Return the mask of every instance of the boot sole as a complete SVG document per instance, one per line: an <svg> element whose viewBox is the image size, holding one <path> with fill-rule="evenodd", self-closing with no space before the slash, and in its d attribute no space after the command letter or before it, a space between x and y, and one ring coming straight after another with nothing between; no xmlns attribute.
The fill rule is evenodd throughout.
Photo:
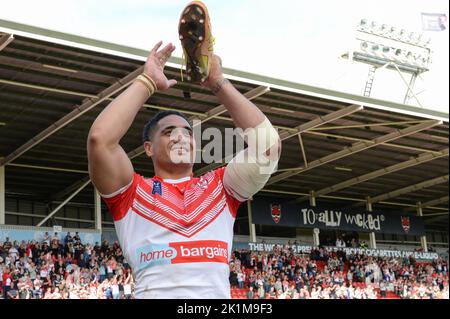
<svg viewBox="0 0 450 319"><path fill-rule="evenodd" d="M206 39L206 31L205 24L207 23L205 10L200 5L193 4L185 8L181 16L179 26L179 34L183 49L187 59L186 68L186 72L189 81L197 82L201 82L207 78L207 70L202 70L198 57L201 56L201 47ZM202 19L203 23L200 22Z"/></svg>

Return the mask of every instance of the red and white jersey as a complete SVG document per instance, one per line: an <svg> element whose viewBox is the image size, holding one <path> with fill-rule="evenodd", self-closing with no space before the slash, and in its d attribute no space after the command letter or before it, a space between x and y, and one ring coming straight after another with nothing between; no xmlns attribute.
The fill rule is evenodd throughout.
<svg viewBox="0 0 450 319"><path fill-rule="evenodd" d="M117 194L103 197L113 217L117 234L126 259L132 268L136 281L135 298L200 298L204 299L221 298L230 298L229 271L229 261L231 254L234 222L240 202L226 191L222 182L225 167L207 173L199 178L189 177L179 180L164 180L158 177L146 179L135 173L131 184Z"/></svg>

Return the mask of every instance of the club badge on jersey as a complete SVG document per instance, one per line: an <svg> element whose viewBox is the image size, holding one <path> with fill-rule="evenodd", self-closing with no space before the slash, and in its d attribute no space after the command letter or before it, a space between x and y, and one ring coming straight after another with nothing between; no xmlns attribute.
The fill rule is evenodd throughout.
<svg viewBox="0 0 450 319"><path fill-rule="evenodd" d="M161 182L159 181L154 181L153 184L152 194L154 195L155 194L160 194L158 195L162 196L162 189Z"/></svg>
<svg viewBox="0 0 450 319"><path fill-rule="evenodd" d="M200 188L205 189L208 187L208 181L202 177L201 177L198 183L198 184Z"/></svg>

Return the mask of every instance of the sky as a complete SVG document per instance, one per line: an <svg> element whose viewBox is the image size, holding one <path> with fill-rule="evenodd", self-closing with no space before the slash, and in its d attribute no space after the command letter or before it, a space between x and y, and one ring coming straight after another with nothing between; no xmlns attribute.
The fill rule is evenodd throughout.
<svg viewBox="0 0 450 319"><path fill-rule="evenodd" d="M449 103L449 31L422 31L421 13L442 13L449 16L449 0L318 0L311 1L299 0L205 0L212 19L212 30L216 40L215 53L221 56L225 67L324 88L362 95L370 66L340 58L342 54L352 49L358 22L363 18L415 32L431 38L432 60L430 71L422 74L415 84L415 92L420 103L411 98L409 104L448 113ZM158 41L171 42L177 46L174 56L182 57L177 30L179 16L183 8L189 1L171 0L41 0L37 1L27 0L2 1L0 18L8 20L115 43L148 50ZM391 70L380 70L376 73L371 96L375 98L402 103L407 90L406 86L398 73ZM410 76L404 75L408 82Z"/></svg>

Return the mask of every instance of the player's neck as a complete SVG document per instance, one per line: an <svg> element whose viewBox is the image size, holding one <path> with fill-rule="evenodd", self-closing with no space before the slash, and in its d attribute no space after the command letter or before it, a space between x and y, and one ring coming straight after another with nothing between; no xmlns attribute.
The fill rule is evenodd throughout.
<svg viewBox="0 0 450 319"><path fill-rule="evenodd" d="M176 180L192 176L193 174L192 170L192 166L187 167L183 167L179 166L177 167L163 168L161 167L155 168L155 175L162 179Z"/></svg>

